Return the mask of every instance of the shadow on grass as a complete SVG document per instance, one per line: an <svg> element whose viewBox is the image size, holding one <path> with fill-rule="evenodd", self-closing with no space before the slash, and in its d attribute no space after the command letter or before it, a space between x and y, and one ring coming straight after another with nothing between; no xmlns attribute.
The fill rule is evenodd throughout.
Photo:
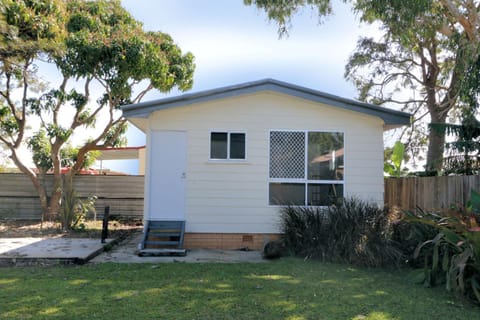
<svg viewBox="0 0 480 320"><path fill-rule="evenodd" d="M478 317L479 308L456 299L442 290L424 288L406 281L407 271L387 271L375 269L360 269L339 265L292 259L283 259L275 262L262 264L129 264L102 264L77 267L29 268L20 269L8 268L0 269L0 318L11 319L290 319L471 319Z"/></svg>

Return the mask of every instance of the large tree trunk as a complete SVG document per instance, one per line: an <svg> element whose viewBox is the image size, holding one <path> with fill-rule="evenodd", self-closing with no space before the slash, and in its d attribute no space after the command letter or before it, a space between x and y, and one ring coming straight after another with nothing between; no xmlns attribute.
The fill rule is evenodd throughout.
<svg viewBox="0 0 480 320"><path fill-rule="evenodd" d="M445 142L445 134L440 133L432 129L430 129L429 135L428 139L429 139L427 155L425 171L429 173L437 173L441 171L443 166L443 158ZM445 118L441 121L437 120L431 122L440 123L445 123Z"/></svg>
<svg viewBox="0 0 480 320"><path fill-rule="evenodd" d="M61 164L60 149L63 144L63 140L57 140L52 146L51 156L53 164L53 188L50 195L49 206L48 211L48 215L52 217L57 217L60 212L62 192L63 190L63 180L61 170Z"/></svg>
<svg viewBox="0 0 480 320"><path fill-rule="evenodd" d="M60 176L60 181L54 181L54 188L51 193L51 195L49 199L48 206L47 217L51 218L52 219L57 218L59 213L60 213L61 202L62 192L62 183L61 178Z"/></svg>
<svg viewBox="0 0 480 320"><path fill-rule="evenodd" d="M54 179L53 188L49 197L44 177L44 173L41 172L37 174L25 165L19 158L16 152L16 150L11 148L11 158L20 171L26 175L31 181L38 195L41 209L41 216L42 222L46 219L51 219L56 218L59 212L61 203L60 203L62 192L62 179L60 169L57 174L54 174Z"/></svg>

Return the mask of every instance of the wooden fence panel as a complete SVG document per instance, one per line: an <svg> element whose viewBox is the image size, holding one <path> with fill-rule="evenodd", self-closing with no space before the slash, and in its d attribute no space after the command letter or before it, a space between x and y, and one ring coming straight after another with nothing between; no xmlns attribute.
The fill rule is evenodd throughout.
<svg viewBox="0 0 480 320"><path fill-rule="evenodd" d="M469 199L471 190L480 191L480 176L477 175L473 176L451 176L429 177L417 177L385 178L385 190L384 194L385 205L406 210L412 210L419 208L426 210L442 210L448 208L453 205L466 205Z"/></svg>
<svg viewBox="0 0 480 320"><path fill-rule="evenodd" d="M97 200L95 206L97 213L97 218L102 219L105 206L109 205L111 215L123 218L130 218L141 219L143 216L144 176L76 176L74 180L74 189L82 199L92 196L96 196ZM40 206L37 193L28 177L22 174L2 173L0 176L0 219L27 220L35 220L40 219L41 215ZM53 184L51 176L47 176L46 179L47 188L51 190Z"/></svg>

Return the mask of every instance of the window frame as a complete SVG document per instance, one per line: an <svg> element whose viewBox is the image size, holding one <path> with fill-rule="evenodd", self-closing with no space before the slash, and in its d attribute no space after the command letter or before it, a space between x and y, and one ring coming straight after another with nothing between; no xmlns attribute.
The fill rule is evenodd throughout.
<svg viewBox="0 0 480 320"><path fill-rule="evenodd" d="M326 185L337 184L343 186L343 193L342 198L344 198L346 193L345 182L346 163L345 152L343 158L343 173L342 180L308 180L308 133L312 132L327 133L341 133L343 136L343 149L346 150L346 136L344 131L340 130L309 130L305 129L301 130L293 129L270 129L268 132L268 147L267 154L268 164L267 199L268 206L273 207L284 207L289 205L287 204L271 204L270 197L270 183L282 183L303 184L305 189L304 200L304 205L300 207L327 207L325 206L308 205L308 188L309 184L317 184ZM304 152L304 178L271 178L270 175L271 163L270 159L271 141L271 132L303 132L305 136L304 143L305 143Z"/></svg>
<svg viewBox="0 0 480 320"><path fill-rule="evenodd" d="M238 130L210 130L209 135L209 154L208 161L211 162L247 162L247 135L246 131ZM212 133L222 133L227 134L227 158L212 158L212 154L211 150L212 146ZM231 150L231 134L244 134L244 158L230 158Z"/></svg>

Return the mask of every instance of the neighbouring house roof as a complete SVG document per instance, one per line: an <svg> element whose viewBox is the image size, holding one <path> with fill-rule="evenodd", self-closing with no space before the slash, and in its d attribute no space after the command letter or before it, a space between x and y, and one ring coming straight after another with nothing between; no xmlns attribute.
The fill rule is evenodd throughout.
<svg viewBox="0 0 480 320"><path fill-rule="evenodd" d="M124 116L128 118L148 118L152 112L165 109L184 106L192 104L248 94L264 91L276 92L344 109L378 117L384 121L386 130L408 124L410 123L411 114L366 103L333 95L312 89L272 79L264 79L255 81L192 93L134 104L121 106Z"/></svg>
<svg viewBox="0 0 480 320"><path fill-rule="evenodd" d="M108 148L100 149L100 155L95 159L100 160L121 160L138 159L140 150L145 149L145 146L140 146L136 147L126 147Z"/></svg>

